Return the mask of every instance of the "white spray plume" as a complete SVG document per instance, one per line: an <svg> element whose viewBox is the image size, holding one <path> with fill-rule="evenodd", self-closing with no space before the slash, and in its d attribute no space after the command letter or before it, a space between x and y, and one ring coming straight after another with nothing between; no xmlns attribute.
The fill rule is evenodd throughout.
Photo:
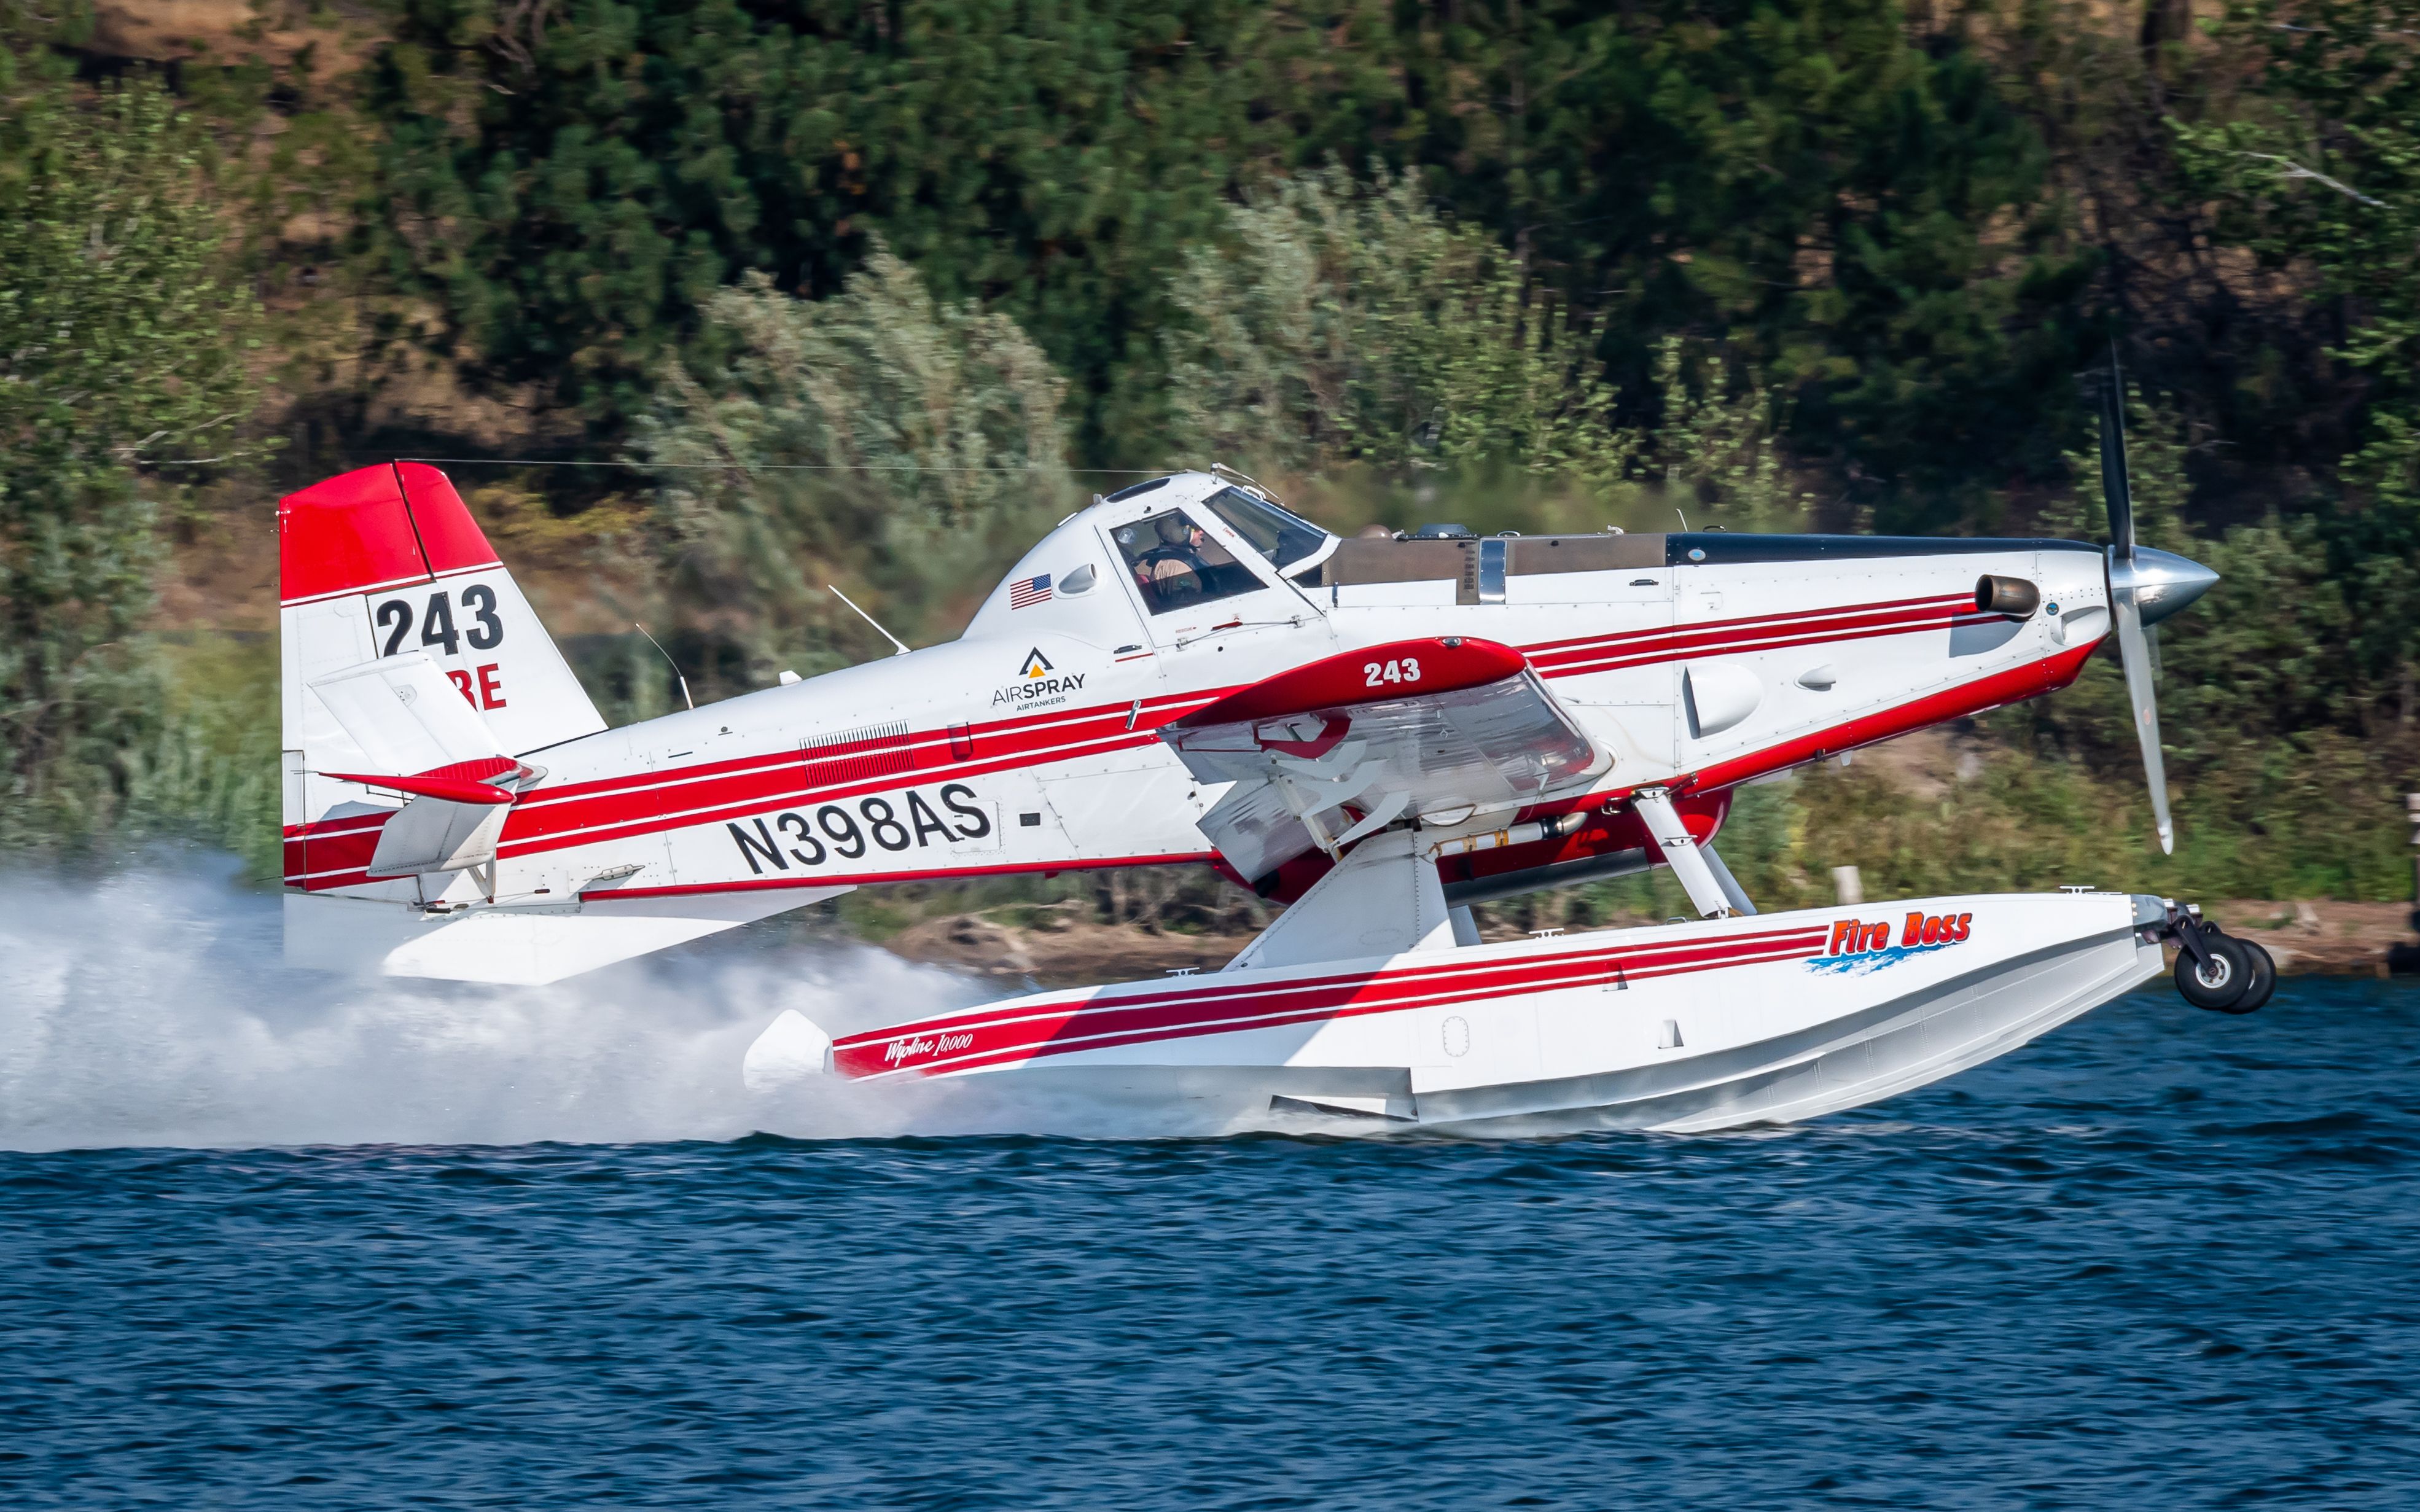
<svg viewBox="0 0 2420 1512"><path fill-rule="evenodd" d="M798 943L772 932L747 932L539 988L499 988L409 980L339 978L283 966L278 898L236 886L231 863L163 858L102 875L79 878L27 870L0 875L0 1148L604 1142L734 1138L760 1130L810 1138L1018 1132L1119 1137L1181 1132L1081 1105L1020 1103L976 1081L864 1087L820 1076L751 1093L740 1071L749 1044L786 1009L839 1034L995 997L989 986L854 942Z"/></svg>

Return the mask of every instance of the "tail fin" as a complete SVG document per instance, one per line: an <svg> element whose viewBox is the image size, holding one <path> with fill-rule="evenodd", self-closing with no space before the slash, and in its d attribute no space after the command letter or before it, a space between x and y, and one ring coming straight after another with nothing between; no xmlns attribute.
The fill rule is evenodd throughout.
<svg viewBox="0 0 2420 1512"><path fill-rule="evenodd" d="M604 871L568 874L498 857L501 834L518 790L543 778L543 748L604 730L602 720L444 475L408 462L355 471L285 499L279 507L285 790L285 946L288 964L483 982L542 983L701 937L846 889L843 887L707 897L593 897L581 887L641 870L608 854Z"/></svg>
<svg viewBox="0 0 2420 1512"><path fill-rule="evenodd" d="M395 769L415 749L451 762L498 752L515 757L605 729L604 722L446 477L433 467L401 462L357 470L287 497L279 507L283 737L288 882L316 889L362 883L369 856L298 855L307 839L335 840L326 821L350 813L363 818L352 848L365 849L388 804L363 784L323 774L414 775ZM412 720L436 741L432 746L405 728L387 740L353 694L371 684L408 704L425 671L410 676L401 663L424 660L473 712L473 719ZM396 676L364 681L359 675L392 658Z"/></svg>

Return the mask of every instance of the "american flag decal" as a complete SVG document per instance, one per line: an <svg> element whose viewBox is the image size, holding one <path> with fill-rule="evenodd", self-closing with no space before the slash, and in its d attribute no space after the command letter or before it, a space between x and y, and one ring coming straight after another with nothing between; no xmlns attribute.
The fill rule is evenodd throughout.
<svg viewBox="0 0 2420 1512"><path fill-rule="evenodd" d="M1014 581L1009 586L1009 608L1014 610L1049 600L1053 595L1051 576L1044 573L1032 579Z"/></svg>

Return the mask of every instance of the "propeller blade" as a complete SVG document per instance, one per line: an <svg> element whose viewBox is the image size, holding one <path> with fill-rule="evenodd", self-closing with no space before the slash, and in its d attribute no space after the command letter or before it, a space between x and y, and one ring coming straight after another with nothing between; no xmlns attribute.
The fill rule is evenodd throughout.
<svg viewBox="0 0 2420 1512"><path fill-rule="evenodd" d="M2119 561L2133 562L2135 544L2130 486L2124 448L2124 390L2113 341L2109 378L2101 387L2100 455L2104 494L2110 517L2112 549Z"/></svg>
<svg viewBox="0 0 2420 1512"><path fill-rule="evenodd" d="M2154 672L2140 608L2133 585L2119 586L2113 582L2112 602L2130 706L2138 736L2158 833L2164 854L2173 854L2173 829L2168 801L2154 689Z"/></svg>
<svg viewBox="0 0 2420 1512"><path fill-rule="evenodd" d="M2164 854L2173 854L2173 834L2154 690L2162 673L2156 643L2147 635L2144 611L2136 590L2147 567L2155 577L2165 570L2164 553L2150 553L2151 561L2138 567L2124 438L2125 391L2114 339L2107 380L2100 386L2100 456L2104 494L2110 517L2109 577L2112 605L2130 707L2140 746L2158 834ZM2187 602L2208 585L2206 580L2192 589L2182 601ZM2196 568L2210 581L2216 576Z"/></svg>

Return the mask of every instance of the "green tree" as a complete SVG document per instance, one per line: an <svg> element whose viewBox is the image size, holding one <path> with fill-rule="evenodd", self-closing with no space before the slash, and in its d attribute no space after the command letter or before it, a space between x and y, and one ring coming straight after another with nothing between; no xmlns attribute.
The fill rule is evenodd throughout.
<svg viewBox="0 0 2420 1512"><path fill-rule="evenodd" d="M817 0L775 8L730 0L402 0L395 39L372 69L367 105L385 134L382 180L369 209L395 288L428 302L438 318L425 338L481 382L535 386L611 425L643 407L656 363L705 335L700 314L712 291L752 270L810 298L835 290L877 232L946 299L996 302L1076 378L1091 424L1139 439L1156 423L1159 385L1115 381L1129 362L1152 360L1167 316L1165 271L1217 226L1226 197L1264 162L1292 162L1320 146L1306 118L1352 114L1340 103L1389 85L1366 53L1324 45L1371 5L1265 7L1244 0L1187 0L1150 8L1095 0L1036 8L1003 0L943 0L907 8Z"/></svg>
<svg viewBox="0 0 2420 1512"><path fill-rule="evenodd" d="M2064 235L2041 133L2012 104L1989 54L1953 10L1938 23L1894 0L1674 0L1635 6L1501 0L1432 11L1394 42L1413 106L1395 136L1435 193L1468 223L1492 226L1533 273L1563 280L1574 298L1606 320L1610 376L1652 421L1660 339L1676 332L1740 344L1792 398L1792 439L1799 458L1838 468L1893 528L1951 526L1983 512L1982 490L2021 477L2055 483L2076 408L2072 377L2089 346L2079 310L2091 263Z"/></svg>
<svg viewBox="0 0 2420 1512"><path fill-rule="evenodd" d="M2330 355L2363 384L2351 451L2335 471L2342 497L2318 514L2331 574L2348 607L2339 676L2365 713L2392 706L2394 723L2366 717L2360 734L2411 739L2414 721L2413 662L2420 650L2420 0L2244 0L2228 9L2221 38L2254 68L2246 109L2233 120L2178 128L2181 154L2196 183L2222 202L2221 235L2334 301L2340 335Z"/></svg>
<svg viewBox="0 0 2420 1512"><path fill-rule="evenodd" d="M1183 390L1169 380L1166 338L1187 316L1169 272L1215 250L1249 272L1272 223L1230 214L1239 200L1274 212L1274 186L1336 155L1413 177L1473 236L1494 239L1506 291L1556 290L1557 321L1594 329L1635 423L1654 419L1657 344L1670 333L1732 342L1786 390L1801 454L1849 471L1895 523L1950 524L2010 477L2053 482L2073 425L2089 258L2064 241L2040 135L2009 101L1982 48L1954 22L1917 23L1897 0L1681 0L1614 9L1575 0L1476 0L1450 7L1199 0L1149 8L1094 0L1035 8L1005 0L942 0L906 8L817 0L776 8L733 0L401 0L395 42L378 55L365 98L382 138L380 180L364 202L406 329L479 383L572 404L610 432L643 407L658 361L675 351L711 365L703 301L750 270L810 298L834 290L877 233L946 300L978 299L1016 319L1067 376L1078 453L1109 465L1161 462Z"/></svg>
<svg viewBox="0 0 2420 1512"><path fill-rule="evenodd" d="M237 438L256 400L246 365L257 307L225 273L225 236L208 194L197 141L168 96L139 79L80 103L66 82L39 68L0 81L0 827L31 836L86 833L113 817L124 788L124 757L158 727L162 691L138 634L152 605L160 498L166 491L243 454Z"/></svg>
<svg viewBox="0 0 2420 1512"><path fill-rule="evenodd" d="M2383 464L2398 497L2412 498L2409 470L2414 418L2420 416L2420 0L2237 0L2220 29L2255 69L2246 110L2230 120L2176 127L2185 160L2200 186L2223 194L2227 211L2220 233L2269 264L2306 268L2326 294L2341 301L2346 331L2336 355L2373 383L2372 401L2392 423L2376 427L2367 442L2379 451L2353 463L2357 472Z"/></svg>
<svg viewBox="0 0 2420 1512"><path fill-rule="evenodd" d="M1171 302L1183 317L1166 335L1174 432L1198 466L1218 457L1299 475L1357 463L1389 472L1486 462L1593 479L1621 478L1636 455L1637 437L1612 425L1613 393L1599 377L1594 331L1524 282L1511 256L1485 233L1453 225L1430 206L1417 180L1380 174L1365 187L1336 162L1322 170L1278 181L1232 210L1226 247L1196 247L1175 279Z"/></svg>
<svg viewBox="0 0 2420 1512"><path fill-rule="evenodd" d="M1699 363L1693 386L1689 345L1678 337L1667 337L1660 345L1654 374L1664 421L1646 446L1674 507L1704 505L1707 517L1698 522L1765 532L1803 529L1812 500L1794 489L1779 443L1787 405L1778 388L1766 388L1752 364L1733 375L1720 360Z"/></svg>
<svg viewBox="0 0 2420 1512"><path fill-rule="evenodd" d="M872 639L850 612L822 591L830 579L873 585L912 624L970 603L992 585L983 571L1017 536L1064 511L1071 492L1061 409L1065 385L1036 346L1005 316L936 301L912 269L880 247L832 298L812 301L783 293L759 273L708 299L705 314L724 361L704 377L675 363L635 430L634 452L657 482L660 519L692 609L714 609L740 641L759 681L782 665L819 671Z"/></svg>

